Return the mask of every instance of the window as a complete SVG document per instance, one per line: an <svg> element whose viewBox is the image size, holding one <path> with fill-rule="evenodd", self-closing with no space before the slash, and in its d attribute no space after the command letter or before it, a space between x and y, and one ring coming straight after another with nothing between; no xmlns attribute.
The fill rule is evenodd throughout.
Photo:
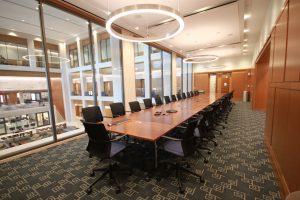
<svg viewBox="0 0 300 200"><path fill-rule="evenodd" d="M139 56L143 56L144 54L144 44L142 43L134 43L134 52L136 57Z"/></svg>
<svg viewBox="0 0 300 200"><path fill-rule="evenodd" d="M81 96L81 84L80 73L78 72L74 72L76 73L71 73L70 77L71 85L70 83L71 89L71 95L74 96Z"/></svg>
<svg viewBox="0 0 300 200"><path fill-rule="evenodd" d="M170 96L172 92L172 72L171 74L172 66L172 55L170 53L163 51L163 84L164 92L163 90L163 95L166 96Z"/></svg>
<svg viewBox="0 0 300 200"><path fill-rule="evenodd" d="M19 39L23 41L23 44L20 44L8 41L11 39L13 41L15 40L14 37L9 36L5 36L6 40L7 41L0 41L0 64L9 65L27 66L29 65L28 61L23 58L23 56L28 55L28 51L27 44L26 40L22 38Z"/></svg>
<svg viewBox="0 0 300 200"><path fill-rule="evenodd" d="M187 89L188 85L187 86L188 82L188 63L183 63L182 72L182 89L184 93L186 93L188 88Z"/></svg>
<svg viewBox="0 0 300 200"><path fill-rule="evenodd" d="M76 48L72 49L69 49L69 53L70 65L71 68L79 67L78 53L78 49Z"/></svg>
<svg viewBox="0 0 300 200"><path fill-rule="evenodd" d="M91 63L91 57L90 44L87 44L82 46L83 52L83 62L84 66L90 65Z"/></svg>
<svg viewBox="0 0 300 200"><path fill-rule="evenodd" d="M182 93L182 58L176 58L176 92L178 93Z"/></svg>
<svg viewBox="0 0 300 200"><path fill-rule="evenodd" d="M151 93L151 97L161 96L162 98L163 94L162 71L162 57L161 59L162 52L158 54L157 49L153 50L150 51L152 52L156 52L155 54L153 53L151 55L151 86L152 84ZM151 49L153 48L152 46Z"/></svg>
<svg viewBox="0 0 300 200"><path fill-rule="evenodd" d="M101 58L101 62L107 62L111 61L111 55L110 51L111 53L110 46L110 40L109 38L107 39L100 40Z"/></svg>
<svg viewBox="0 0 300 200"><path fill-rule="evenodd" d="M87 70L82 72L84 87L84 95L87 96L91 96L95 95L93 93L93 75L92 70Z"/></svg>
<svg viewBox="0 0 300 200"><path fill-rule="evenodd" d="M105 68L101 68L100 71L100 76L102 79L103 85L102 83L101 90L101 96L113 96L113 86L112 71L112 67L107 67Z"/></svg>
<svg viewBox="0 0 300 200"><path fill-rule="evenodd" d="M136 84L136 96L139 97L145 97L145 77L144 62L139 62L141 63L135 63L135 72L136 82L135 80Z"/></svg>

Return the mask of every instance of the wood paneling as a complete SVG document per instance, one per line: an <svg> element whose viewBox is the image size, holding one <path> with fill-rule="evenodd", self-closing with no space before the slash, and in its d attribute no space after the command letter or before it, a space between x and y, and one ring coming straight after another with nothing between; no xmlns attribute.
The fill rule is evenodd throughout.
<svg viewBox="0 0 300 200"><path fill-rule="evenodd" d="M299 51L300 41L298 30L300 30L300 2L297 0L291 0L286 3L285 8L277 21L274 38L274 30L271 36L271 47L269 72L270 70L274 73L269 73L271 77L269 84L265 134L266 142L280 181L280 188L282 188L282 196L283 200L290 192L300 190L300 159L299 155L300 149L300 133L299 129L300 109L300 81L299 77L300 71L300 55ZM286 27L288 27L287 38L285 35L286 31ZM287 44L287 49L285 52L285 44ZM274 54L271 53L274 48ZM289 4L289 12L287 6ZM288 13L290 17L286 17Z"/></svg>
<svg viewBox="0 0 300 200"><path fill-rule="evenodd" d="M27 39L14 36L0 34L0 41L1 41L9 43L14 43L23 45L27 46Z"/></svg>
<svg viewBox="0 0 300 200"><path fill-rule="evenodd" d="M231 77L231 90L234 90L234 94L233 99L238 101L242 100L243 95L243 91L247 90L247 71L240 71L238 72L232 72Z"/></svg>
<svg viewBox="0 0 300 200"><path fill-rule="evenodd" d="M204 90L205 92L209 92L209 74L194 74L194 89L199 90Z"/></svg>
<svg viewBox="0 0 300 200"><path fill-rule="evenodd" d="M252 108L257 110L266 111L267 103L267 94L269 79L269 70L270 50L270 42L264 49L264 50L259 59L256 63L255 68L255 80L252 105Z"/></svg>
<svg viewBox="0 0 300 200"><path fill-rule="evenodd" d="M15 92L10 92L9 94L8 92L7 98L8 96L7 100L8 104L10 104L14 105L18 103L17 93Z"/></svg>
<svg viewBox="0 0 300 200"><path fill-rule="evenodd" d="M284 80L285 60L286 52L286 48L287 28L287 21L288 7L286 6L283 11L279 19L275 29L275 46L274 53L273 68L273 72L272 81L275 82L283 82Z"/></svg>
<svg viewBox="0 0 300 200"><path fill-rule="evenodd" d="M49 43L47 43L47 49L53 50L59 52L59 48L58 45ZM34 47L38 49L42 49L42 42L38 41L34 41Z"/></svg>
<svg viewBox="0 0 300 200"><path fill-rule="evenodd" d="M64 102L62 89L61 78L51 78L52 94L53 98L53 102L56 107L57 111L60 113L63 118L65 118L65 115Z"/></svg>
<svg viewBox="0 0 300 200"><path fill-rule="evenodd" d="M300 7L300 1L298 0L290 0L289 5L289 21L288 32L287 51L286 66L285 77L285 81L299 81L300 75L300 53L299 49L300 45L300 39L299 34L300 28L300 11L299 13Z"/></svg>

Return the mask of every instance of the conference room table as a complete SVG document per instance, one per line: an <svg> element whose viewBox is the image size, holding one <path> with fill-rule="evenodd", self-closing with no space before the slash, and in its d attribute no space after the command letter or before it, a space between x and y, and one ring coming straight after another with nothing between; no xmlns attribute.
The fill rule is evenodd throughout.
<svg viewBox="0 0 300 200"><path fill-rule="evenodd" d="M136 138L153 142L154 144L155 163L154 164L156 169L158 164L157 146L157 142L161 137L165 135L197 113L212 103L219 99L225 95L225 93L215 93L213 94L200 94L200 95L165 104L140 111L141 112L128 113L124 116L113 118L105 118L103 123L108 131L124 135L127 135ZM178 111L175 113L167 113L166 111L171 109ZM161 112L161 115L155 115L156 112Z"/></svg>

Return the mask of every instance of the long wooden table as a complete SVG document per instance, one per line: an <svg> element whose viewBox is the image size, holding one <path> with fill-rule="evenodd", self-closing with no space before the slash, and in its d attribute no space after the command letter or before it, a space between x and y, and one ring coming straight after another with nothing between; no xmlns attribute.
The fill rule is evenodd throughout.
<svg viewBox="0 0 300 200"><path fill-rule="evenodd" d="M155 106L152 108L143 110L139 112L131 113L115 118L105 118L103 122L105 125L108 131L116 133L122 134L141 139L151 141L154 143L155 161L155 169L157 166L157 145L156 143L159 138L174 129L174 128L194 115L210 104L214 102L225 95L224 93L217 93L215 94L203 94L175 102L170 103L159 106ZM165 112L170 109L178 110L176 113L167 113ZM125 119L129 120L116 124L110 126L110 124L115 123ZM161 115L157 116L153 115L157 112L161 112Z"/></svg>

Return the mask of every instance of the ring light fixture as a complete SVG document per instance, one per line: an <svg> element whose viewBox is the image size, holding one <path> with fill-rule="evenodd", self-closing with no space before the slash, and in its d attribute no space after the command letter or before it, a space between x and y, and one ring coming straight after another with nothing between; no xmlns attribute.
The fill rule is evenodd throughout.
<svg viewBox="0 0 300 200"><path fill-rule="evenodd" d="M70 60L66 58L58 56L47 56L49 57L49 61L48 62L52 64L57 64L66 63L70 62ZM44 55L26 55L22 57L24 59L28 61L39 62L44 62L42 59L42 61L37 60L37 58L41 58L43 59L44 57ZM55 61L56 60L58 61Z"/></svg>
<svg viewBox="0 0 300 200"><path fill-rule="evenodd" d="M111 35L118 39L127 41L132 42L156 42L168 39L173 37L183 31L184 25L184 21L180 13L176 10L170 7L162 5L156 4L135 4L137 5L132 5L123 7L116 10L110 13L106 22L106 29L110 35ZM112 25L115 21L123 17L130 16L128 15L133 15L136 14L154 14L152 15L159 14L164 15L173 19L177 21L179 26L173 31L167 34L163 35L150 37L146 36L145 38L140 38L126 35L119 33L114 30L113 31ZM147 33L148 31L148 26L147 28Z"/></svg>
<svg viewBox="0 0 300 200"><path fill-rule="evenodd" d="M215 55L201 55L197 56L194 56L188 57L183 60L184 63L206 63L215 61L219 59L219 57Z"/></svg>

